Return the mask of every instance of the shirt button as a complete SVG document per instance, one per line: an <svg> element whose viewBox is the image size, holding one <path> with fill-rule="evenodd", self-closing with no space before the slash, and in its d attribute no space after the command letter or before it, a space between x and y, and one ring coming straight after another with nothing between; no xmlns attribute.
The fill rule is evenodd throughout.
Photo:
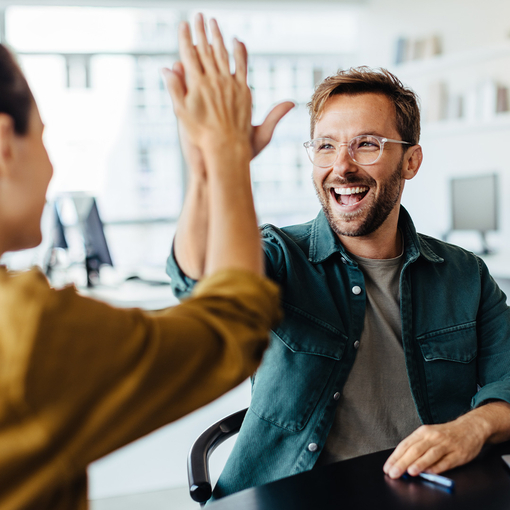
<svg viewBox="0 0 510 510"><path fill-rule="evenodd" d="M360 343L357 339L357 341L355 341L353 345L355 349L358 349L360 345Z"/></svg>
<svg viewBox="0 0 510 510"><path fill-rule="evenodd" d="M318 450L318 445L315 443L311 443L308 445L308 449L310 452L314 452Z"/></svg>
<svg viewBox="0 0 510 510"><path fill-rule="evenodd" d="M359 286L356 286L352 287L352 293L356 295L359 295L362 291L361 287Z"/></svg>
<svg viewBox="0 0 510 510"><path fill-rule="evenodd" d="M333 398L335 401L339 400L339 399L341 395L339 392L336 392L333 396Z"/></svg>

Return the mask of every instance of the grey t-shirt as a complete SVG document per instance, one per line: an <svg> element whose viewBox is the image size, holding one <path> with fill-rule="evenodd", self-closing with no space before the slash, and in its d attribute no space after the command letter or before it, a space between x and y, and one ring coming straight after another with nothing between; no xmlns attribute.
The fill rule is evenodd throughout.
<svg viewBox="0 0 510 510"><path fill-rule="evenodd" d="M399 280L403 260L402 256L392 259L369 259L353 256L364 274L366 291L366 310L363 330L355 362L340 397L334 421L325 445L316 465L322 465L394 447L403 439L421 425L412 397L407 375L401 335Z"/></svg>

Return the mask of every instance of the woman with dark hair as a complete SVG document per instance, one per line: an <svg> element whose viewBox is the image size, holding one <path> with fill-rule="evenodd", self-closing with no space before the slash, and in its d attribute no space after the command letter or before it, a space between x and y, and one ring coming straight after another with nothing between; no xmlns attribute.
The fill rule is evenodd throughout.
<svg viewBox="0 0 510 510"><path fill-rule="evenodd" d="M234 54L236 70L233 76L228 70L228 57L218 28L214 22L212 47L207 40L201 15L195 24L201 42L194 48L187 23L181 25L179 35L182 62L177 73L166 69L166 77L177 117L193 135L193 143L204 159L209 195L207 201L210 228L205 277L189 300L171 309L150 313L137 310L117 309L77 294L72 286L59 291L51 289L43 274L35 269L17 275L0 268L0 509L86 509L86 467L90 462L213 400L255 371L267 342L268 331L279 315L278 288L262 276L261 250L249 179L249 162L252 156L251 97L246 81L246 53L241 43L236 43ZM0 45L0 253L32 247L41 241L40 221L52 168L42 141L43 124L27 83L9 50Z"/></svg>

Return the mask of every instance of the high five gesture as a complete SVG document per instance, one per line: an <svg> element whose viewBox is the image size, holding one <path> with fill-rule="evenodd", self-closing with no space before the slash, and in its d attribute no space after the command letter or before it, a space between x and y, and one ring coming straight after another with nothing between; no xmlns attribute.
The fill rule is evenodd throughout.
<svg viewBox="0 0 510 510"><path fill-rule="evenodd" d="M288 101L275 106L260 126L251 126L251 121L246 122L251 116L251 95L246 83L247 67L247 54L244 44L234 41L235 73L231 74L228 55L221 33L215 20L210 20L211 38L210 44L206 35L203 17L199 14L195 21L197 45L193 46L188 24L182 24L180 36L181 61L174 64L172 72L166 70L167 82L178 119L182 150L188 166L189 177L187 194L179 222L174 244L175 254L186 274L198 280L206 270L206 254L207 240L211 237L208 201L211 194L208 188L208 177L205 169L204 150L210 152L213 144L218 149L221 142L217 135L226 135L228 130L221 130L228 124L231 129L239 129L235 137L237 142L245 144L248 139L250 158L255 157L270 141L277 123L295 104ZM211 124L204 124L201 115L206 115L202 108L212 107L216 100L217 129L210 130ZM204 140L199 140L202 136L211 137L204 148ZM209 116L207 122L213 122Z"/></svg>
<svg viewBox="0 0 510 510"><path fill-rule="evenodd" d="M189 24L183 22L179 29L179 46L181 62L176 64L173 71L164 71L176 115L191 145L197 149L204 164L202 171L194 177L194 187L202 190L202 201L196 205L204 219L207 231L200 241L207 246L204 270L206 274L224 267L234 267L262 272L260 243L251 190L249 163L252 156L251 93L246 81L247 71L247 54L243 44L235 40L234 50L235 72L231 73L228 53L216 20L211 20L212 42L208 41L202 15L197 15L195 22L197 45L193 45Z"/></svg>

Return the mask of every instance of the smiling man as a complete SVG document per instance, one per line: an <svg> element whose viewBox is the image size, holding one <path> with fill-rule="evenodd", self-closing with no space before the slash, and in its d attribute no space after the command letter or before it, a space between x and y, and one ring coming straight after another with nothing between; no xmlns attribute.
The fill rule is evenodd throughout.
<svg viewBox="0 0 510 510"><path fill-rule="evenodd" d="M361 238L365 239L377 232L377 236L381 241L396 231L399 212L399 205L403 189L403 179L411 179L417 173L421 160L421 149L417 144L408 150L409 142L393 139L399 136L395 121L395 107L388 97L380 93L365 93L357 95L334 95L328 99L319 118L311 128L314 139L304 144L314 165L313 182L325 215L333 231L342 238L344 247L353 252L349 247L358 244ZM403 173L404 156L412 163ZM342 139L350 142L340 143Z"/></svg>
<svg viewBox="0 0 510 510"><path fill-rule="evenodd" d="M415 94L389 72L358 68L340 72L319 84L310 103L312 139L304 144L313 165L313 182L323 209L314 221L283 228L267 225L262 228L267 274L282 286L285 320L273 332L271 345L253 382L252 401L235 446L214 492L215 498L329 463L395 447L383 470L394 479L407 471L414 476L425 470L438 473L474 459L484 444L510 439L510 308L481 259L460 248L417 233L407 211L400 204L405 182L415 176L421 164L420 115ZM190 190L167 267L177 295L186 296L203 270L204 241L207 237L207 222L200 196L206 183L202 179L201 186ZM199 158L189 159L194 175L200 172Z"/></svg>

